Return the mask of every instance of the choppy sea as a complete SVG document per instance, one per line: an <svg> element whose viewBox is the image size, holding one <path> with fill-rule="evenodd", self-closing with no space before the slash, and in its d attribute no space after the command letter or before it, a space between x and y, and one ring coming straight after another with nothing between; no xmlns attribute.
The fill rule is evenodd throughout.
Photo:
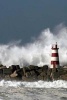
<svg viewBox="0 0 67 100"><path fill-rule="evenodd" d="M0 83L0 100L67 100L67 81L59 80L51 82L44 81L32 82L28 82L14 81L9 81L1 80Z"/></svg>

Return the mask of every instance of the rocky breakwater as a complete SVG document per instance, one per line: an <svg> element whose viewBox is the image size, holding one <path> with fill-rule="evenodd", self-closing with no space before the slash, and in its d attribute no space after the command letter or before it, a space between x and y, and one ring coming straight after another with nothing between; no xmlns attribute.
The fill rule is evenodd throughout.
<svg viewBox="0 0 67 100"><path fill-rule="evenodd" d="M49 81L61 79L63 80L67 80L67 67L66 66L64 67L60 67L56 69L56 68L51 69L47 66L49 65L45 65L40 67L32 65L30 65L26 67L20 68L20 66L18 65L12 65L8 67L10 68L5 67L7 66L0 65L0 79L11 80L15 80L30 81L36 81L40 80Z"/></svg>

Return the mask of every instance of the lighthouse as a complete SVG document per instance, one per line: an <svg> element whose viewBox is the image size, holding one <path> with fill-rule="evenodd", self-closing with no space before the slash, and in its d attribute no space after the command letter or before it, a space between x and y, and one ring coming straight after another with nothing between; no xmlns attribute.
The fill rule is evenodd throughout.
<svg viewBox="0 0 67 100"><path fill-rule="evenodd" d="M51 58L51 64L50 68L58 68L59 66L59 58L58 49L59 49L57 45L57 41L56 44L52 45L52 49L51 47L52 51Z"/></svg>

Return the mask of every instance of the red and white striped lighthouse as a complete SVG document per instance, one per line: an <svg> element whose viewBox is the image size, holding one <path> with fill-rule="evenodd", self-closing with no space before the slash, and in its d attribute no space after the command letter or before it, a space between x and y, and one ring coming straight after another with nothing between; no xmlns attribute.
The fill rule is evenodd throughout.
<svg viewBox="0 0 67 100"><path fill-rule="evenodd" d="M51 49L52 49L51 60L51 64L50 68L58 68L59 66L59 57L58 50L59 48L57 46L57 41L56 44L53 45Z"/></svg>

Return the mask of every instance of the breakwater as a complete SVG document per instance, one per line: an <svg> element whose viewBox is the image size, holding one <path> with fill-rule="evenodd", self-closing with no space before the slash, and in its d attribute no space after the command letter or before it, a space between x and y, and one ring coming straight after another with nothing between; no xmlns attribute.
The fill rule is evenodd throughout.
<svg viewBox="0 0 67 100"><path fill-rule="evenodd" d="M52 69L47 66L49 65L45 65L40 67L32 65L26 66L22 68L21 69L19 65L12 65L8 67L10 68L5 67L7 66L0 65L0 79L11 80L15 80L30 81L34 81L43 80L47 81L58 80L62 80L60 79L65 80L67 80L67 67L52 68Z"/></svg>

